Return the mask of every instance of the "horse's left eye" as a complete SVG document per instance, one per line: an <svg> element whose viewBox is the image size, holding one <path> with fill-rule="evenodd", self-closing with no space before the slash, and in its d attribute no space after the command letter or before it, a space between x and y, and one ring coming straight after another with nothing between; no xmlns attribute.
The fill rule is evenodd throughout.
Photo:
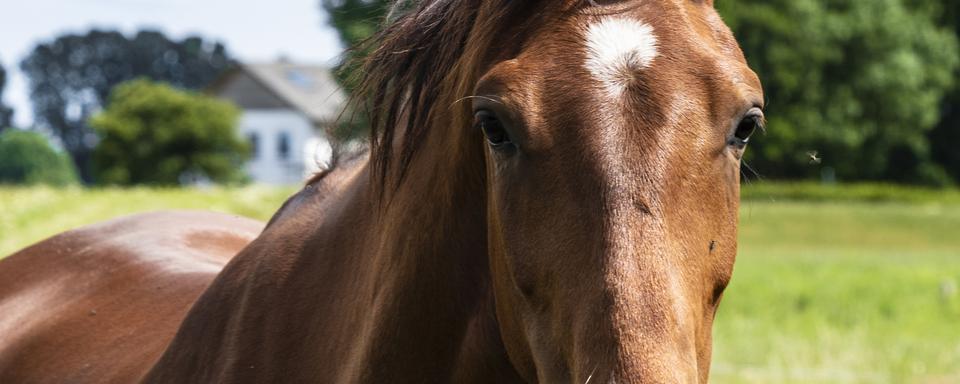
<svg viewBox="0 0 960 384"><path fill-rule="evenodd" d="M476 111L474 125L481 130L482 130L490 145L495 148L499 148L511 144L510 137L500 121L493 112L484 110Z"/></svg>

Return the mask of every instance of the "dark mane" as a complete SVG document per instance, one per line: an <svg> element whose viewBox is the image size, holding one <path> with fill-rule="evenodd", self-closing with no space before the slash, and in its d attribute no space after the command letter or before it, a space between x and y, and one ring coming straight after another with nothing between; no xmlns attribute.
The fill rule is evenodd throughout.
<svg viewBox="0 0 960 384"><path fill-rule="evenodd" d="M520 3L531 4L535 1L481 0L431 0L421 1L399 0L392 6L384 28L356 49L372 52L364 59L358 90L354 95L354 102L370 119L371 162L376 175L382 183L386 182L392 161L398 162L394 181L399 183L416 150L418 143L423 140L438 110L450 107L463 78L481 58L470 52L470 42L477 35L489 35L495 33L500 17L507 14ZM398 147L400 153L393 153Z"/></svg>
<svg viewBox="0 0 960 384"><path fill-rule="evenodd" d="M447 77L462 54L475 20L480 1L464 0L435 0L418 2L403 9L407 1L399 0L393 7L385 28L364 43L359 49L373 49L365 60L356 99L370 120L371 161L376 175L385 183L391 161L397 160L402 173L411 160L418 141L422 139L430 125L429 121ZM393 154L395 140L401 140L399 154ZM405 127L402 137L398 138L398 129Z"/></svg>
<svg viewBox="0 0 960 384"><path fill-rule="evenodd" d="M395 0L389 7L382 30L351 49L358 53L359 63L345 68L362 68L352 81L358 85L352 95L347 111L361 112L369 119L370 134L368 150L373 170L372 174L381 186L385 186L392 163L398 161L394 182L398 185L418 146L428 131L439 109L446 109L469 96L471 84L463 77L470 74L489 51L496 37L506 25L535 24L528 18L550 5L538 0ZM574 7L600 7L595 0L574 1ZM307 184L316 183L327 174L326 170L314 175ZM336 168L333 161L326 169Z"/></svg>

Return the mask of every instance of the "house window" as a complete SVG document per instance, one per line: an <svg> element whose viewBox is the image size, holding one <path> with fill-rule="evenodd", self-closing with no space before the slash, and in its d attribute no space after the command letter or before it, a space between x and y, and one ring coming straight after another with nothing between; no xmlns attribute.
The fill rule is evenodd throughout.
<svg viewBox="0 0 960 384"><path fill-rule="evenodd" d="M248 141L250 145L251 153L251 159L256 159L259 157L260 147L260 143L259 136L256 132L252 132L248 134Z"/></svg>
<svg viewBox="0 0 960 384"><path fill-rule="evenodd" d="M278 158L282 160L288 160L290 156L290 138L288 132L279 132L277 139L277 150Z"/></svg>
<svg viewBox="0 0 960 384"><path fill-rule="evenodd" d="M301 71L295 70L291 70L287 72L287 78L289 82L302 89L309 90L313 88L314 84L313 79L309 76Z"/></svg>

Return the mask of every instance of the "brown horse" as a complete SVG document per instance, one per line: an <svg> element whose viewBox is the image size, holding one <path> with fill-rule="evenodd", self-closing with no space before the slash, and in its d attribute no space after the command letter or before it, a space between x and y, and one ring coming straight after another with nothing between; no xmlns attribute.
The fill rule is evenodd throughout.
<svg viewBox="0 0 960 384"><path fill-rule="evenodd" d="M317 178L290 199L251 244L257 225L223 216L189 213L140 215L63 234L17 253L0 264L0 382L298 383L302 382L651 383L706 382L710 365L712 323L720 297L731 276L736 250L740 158L750 136L762 123L760 84L709 0L562 1L474 0L426 0L396 11L366 64L362 100L368 100L374 130L370 153ZM219 272L217 268L236 251L240 252Z"/></svg>

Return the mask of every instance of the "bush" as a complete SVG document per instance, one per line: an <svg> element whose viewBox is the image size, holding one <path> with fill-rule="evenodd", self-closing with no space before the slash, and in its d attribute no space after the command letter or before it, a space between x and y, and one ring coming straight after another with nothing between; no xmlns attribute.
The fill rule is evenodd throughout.
<svg viewBox="0 0 960 384"><path fill-rule="evenodd" d="M0 184L46 184L60 186L77 183L77 176L69 157L65 154L54 149L45 137L38 133L13 129L7 129L0 132Z"/></svg>
<svg viewBox="0 0 960 384"><path fill-rule="evenodd" d="M951 205L960 205L960 190L953 188L937 188L892 184L876 183L836 184L824 184L813 182L797 182L769 181L743 185L741 192L741 197L744 203L757 202L779 202L792 201L825 202L880 203L946 204Z"/></svg>
<svg viewBox="0 0 960 384"><path fill-rule="evenodd" d="M839 178L849 180L884 180L943 185L943 172L931 167L931 148L925 134L940 120L941 99L951 88L958 63L957 39L953 31L938 26L928 12L903 0L731 0L716 3L718 8L737 36L752 67L758 72L766 90L769 133L757 139L746 160L763 175L778 178L812 178L819 174L821 168L812 165L804 154L808 151L819 151L825 167L832 167Z"/></svg>
<svg viewBox="0 0 960 384"><path fill-rule="evenodd" d="M245 180L243 164L249 153L248 145L239 135L236 129L238 110L231 104L192 92L177 90L168 85L141 79L122 84L112 91L108 108L89 121L101 138L93 153L96 179L99 183L126 185L139 184L162 185L178 185L184 177L207 179L220 183L233 183Z"/></svg>

